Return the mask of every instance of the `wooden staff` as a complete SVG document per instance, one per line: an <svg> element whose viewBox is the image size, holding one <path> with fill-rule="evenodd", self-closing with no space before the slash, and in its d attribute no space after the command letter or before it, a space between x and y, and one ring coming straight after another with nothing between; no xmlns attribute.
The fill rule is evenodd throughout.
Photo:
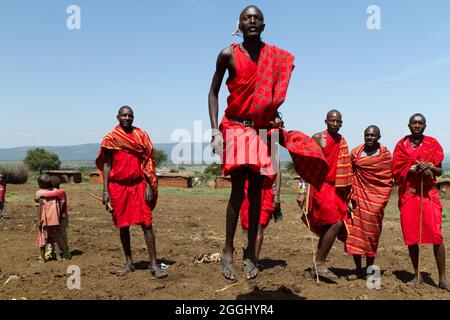
<svg viewBox="0 0 450 320"><path fill-rule="evenodd" d="M418 271L416 276L417 278L417 285L421 284L420 283L421 265L421 249L420 247L422 243L422 234L423 214L423 206L424 186L424 181L423 174L421 175L420 196L420 208L419 229L419 233L418 254Z"/></svg>
<svg viewBox="0 0 450 320"><path fill-rule="evenodd" d="M305 214L305 219L308 227L309 233L311 240L312 249L314 266L315 270L314 270L316 275L317 283L320 283L320 280L317 268L316 260L315 255L315 251L313 237L310 225L308 218L309 206L309 202L311 189L311 185L309 183L307 187L306 197L305 202L306 200L305 206L303 210L304 216Z"/></svg>
<svg viewBox="0 0 450 320"><path fill-rule="evenodd" d="M92 193L89 193L89 195L95 199L100 201L103 202L103 199L100 197ZM114 211L113 207L111 206L110 202L107 203L108 211L111 213L115 212Z"/></svg>

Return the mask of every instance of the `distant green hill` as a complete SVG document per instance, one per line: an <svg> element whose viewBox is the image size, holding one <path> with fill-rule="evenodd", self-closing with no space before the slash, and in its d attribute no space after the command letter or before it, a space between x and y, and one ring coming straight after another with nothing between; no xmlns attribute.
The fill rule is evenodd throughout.
<svg viewBox="0 0 450 320"><path fill-rule="evenodd" d="M42 146L40 147L59 155L60 161L93 161L96 157L101 144L94 143L92 144L87 144L68 146ZM25 157L29 149L37 148L35 147L28 147L6 148L0 150L0 161L22 161ZM173 148L178 144L172 143L161 143L153 145L157 149L163 150L168 156L170 160ZM281 161L285 162L291 160L290 156L287 150L281 147ZM447 154L443 165L445 171L450 171L450 154ZM193 159L194 153L194 145L191 145L191 154ZM203 151L208 145L207 143L203 143L201 147Z"/></svg>
<svg viewBox="0 0 450 320"><path fill-rule="evenodd" d="M90 161L95 160L101 144L93 144L87 144L68 146L39 146L39 147L58 154L61 161ZM26 157L27 151L36 147L30 147L5 148L0 150L0 161L7 162L21 161ZM167 154L170 160L172 151L177 144L173 143L156 143L153 148L162 150ZM281 161L290 161L290 156L286 150L282 150L281 155ZM194 145L190 145L191 151L192 161L193 163L194 151ZM203 143L201 147L203 151L208 145L207 143ZM187 145L187 150L189 149L189 145Z"/></svg>

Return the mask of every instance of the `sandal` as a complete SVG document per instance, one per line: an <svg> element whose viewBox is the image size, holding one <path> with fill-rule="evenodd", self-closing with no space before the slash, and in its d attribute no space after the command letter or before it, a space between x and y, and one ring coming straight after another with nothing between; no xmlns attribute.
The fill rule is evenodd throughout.
<svg viewBox="0 0 450 320"><path fill-rule="evenodd" d="M221 272L225 282L230 283L228 284L233 284L237 282L237 280L235 268L233 263L234 262L226 260L221 254L220 260L221 264ZM232 275L234 276L234 279L231 278L226 276L225 273L227 271Z"/></svg>
<svg viewBox="0 0 450 320"><path fill-rule="evenodd" d="M448 282L439 282L439 289L445 290L450 292L450 283Z"/></svg>
<svg viewBox="0 0 450 320"><path fill-rule="evenodd" d="M357 271L351 274L346 276L346 280L351 282L352 281L361 280L359 279L365 280L366 278L363 273L364 272L357 272Z"/></svg>
<svg viewBox="0 0 450 320"><path fill-rule="evenodd" d="M152 276L158 279L162 279L167 277L168 275L166 271L161 269L159 265L156 265L158 266L151 267L150 271Z"/></svg>
<svg viewBox="0 0 450 320"><path fill-rule="evenodd" d="M122 270L114 274L117 276L124 276L135 271L135 265L133 264L127 264L122 267Z"/></svg>
<svg viewBox="0 0 450 320"><path fill-rule="evenodd" d="M246 279L249 283L254 284L256 283L259 272L259 270L256 264L251 260L247 258L244 262L245 266L244 269L244 273L246 274ZM258 271L254 277L250 278L247 277L252 271L256 270Z"/></svg>
<svg viewBox="0 0 450 320"><path fill-rule="evenodd" d="M327 268L321 269L317 269L317 273L316 273L316 269L313 267L310 272L310 274L314 279L317 278L317 274L318 274L319 278L323 278L329 280L335 280L339 278L331 271Z"/></svg>

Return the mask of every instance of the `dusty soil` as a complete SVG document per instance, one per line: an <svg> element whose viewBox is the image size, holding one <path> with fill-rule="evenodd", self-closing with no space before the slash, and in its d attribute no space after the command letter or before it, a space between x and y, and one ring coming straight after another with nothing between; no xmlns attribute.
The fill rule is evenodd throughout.
<svg viewBox="0 0 450 320"><path fill-rule="evenodd" d="M148 272L148 258L142 232L138 226L132 228L132 243L134 259L139 269L123 278L113 274L124 263L118 232L113 225L110 216L95 199L88 196L89 192L100 194L100 185L64 185L68 195L70 215L69 239L74 256L71 261L38 263L38 250L33 243L37 232L33 228L36 214L32 199L37 186L31 183L20 186L9 185L7 197L7 219L0 220L0 241L1 245L0 266L0 299L161 299L178 300L201 299L336 299L341 300L420 299L450 299L450 294L436 288L437 272L431 246L423 247L423 269L427 276L426 284L419 288L410 288L404 283L413 278L407 250L403 243L399 222L395 195L391 200L386 215L377 263L383 271L381 290L368 290L365 281L347 282L345 276L353 267L352 258L344 253L342 243L337 241L329 256L329 263L341 278L334 283L317 283L309 277L307 270L312 264L311 238L305 225L299 222L298 211L293 195L285 195L283 203L284 220L280 223L271 223L267 230L261 258L265 268L260 275L257 288L250 288L243 279L242 264L242 248L245 244L245 237L239 227L236 237L238 275L240 280L237 286L217 292L226 286L221 277L218 263L197 263L195 259L204 254L209 255L220 252L224 239L225 212L228 190L216 191L210 188L182 189L163 187L154 217L159 259L168 266L169 277L164 280L154 280ZM67 285L67 269L72 264L81 268L81 290L68 290ZM445 240L449 243L450 233L447 221L444 231ZM444 208L450 208L450 200L443 200Z"/></svg>

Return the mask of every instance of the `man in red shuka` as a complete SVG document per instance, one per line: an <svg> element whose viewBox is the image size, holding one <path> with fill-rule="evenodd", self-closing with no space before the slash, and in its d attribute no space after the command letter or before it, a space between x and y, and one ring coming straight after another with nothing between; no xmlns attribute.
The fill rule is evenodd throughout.
<svg viewBox="0 0 450 320"><path fill-rule="evenodd" d="M156 205L158 191L152 142L146 132L132 125L134 120L134 112L130 107L124 106L119 109L117 118L119 125L103 139L100 151L96 161L96 165L104 182L103 202L107 209L112 205L113 211L113 221L120 230L120 237L126 260L126 264L118 275L124 275L134 271L135 267L132 259L129 226L134 225L141 225L148 249L150 260L150 270L152 275L157 278L163 278L167 276L157 263L156 254L155 237L152 226L152 211Z"/></svg>
<svg viewBox="0 0 450 320"><path fill-rule="evenodd" d="M261 209L262 184L265 176L273 179L278 169L273 159L275 152L270 148L280 136L280 144L289 150L298 174L318 186L324 181L321 174L326 169L327 165L322 152L313 139L298 131L287 132L282 129L283 124L277 110L284 102L294 64L294 55L277 47L261 42L261 34L265 28L263 12L255 6L249 6L240 13L238 28L244 39L243 43L232 45L222 50L219 55L209 94L209 110L212 132L211 146L214 152L222 155L222 174L232 176L232 189L226 217L226 238L221 257L221 271L225 281L231 283L237 280L234 264L234 239L240 210L244 197L244 186L248 180L249 220L247 255L244 259L244 270L246 281L255 284L258 274L255 246ZM218 98L221 84L227 70L229 77L226 82L230 93L225 113L219 128L218 121Z"/></svg>
<svg viewBox="0 0 450 320"><path fill-rule="evenodd" d="M326 267L326 259L338 235L345 235L345 220L348 215L348 205L352 182L352 170L349 151L347 143L344 137L339 134L343 122L341 113L337 110L332 110L327 113L325 121L328 130L315 134L313 137L323 150L324 155L327 160L329 169L326 176L325 183L319 188L312 188L312 198L311 213L308 213L309 224L312 231L320 237L316 257L317 273L320 277L330 279L336 279L337 277L333 272ZM302 208L305 204L305 194L298 194L297 200ZM315 277L316 273L314 269L310 274Z"/></svg>
<svg viewBox="0 0 450 320"><path fill-rule="evenodd" d="M444 158L443 148L436 139L423 134L426 128L426 118L421 114L415 114L409 118L409 127L411 134L403 138L397 143L393 156L393 173L395 182L398 186L399 200L399 207L401 215L401 225L405 243L408 247L416 278L407 284L412 285L417 285L423 282L419 268L419 244L433 244L439 275L439 288L450 291L450 285L446 278L445 249L442 233L442 206L436 186L436 176L442 175L442 162ZM422 203L422 220L420 215Z"/></svg>

